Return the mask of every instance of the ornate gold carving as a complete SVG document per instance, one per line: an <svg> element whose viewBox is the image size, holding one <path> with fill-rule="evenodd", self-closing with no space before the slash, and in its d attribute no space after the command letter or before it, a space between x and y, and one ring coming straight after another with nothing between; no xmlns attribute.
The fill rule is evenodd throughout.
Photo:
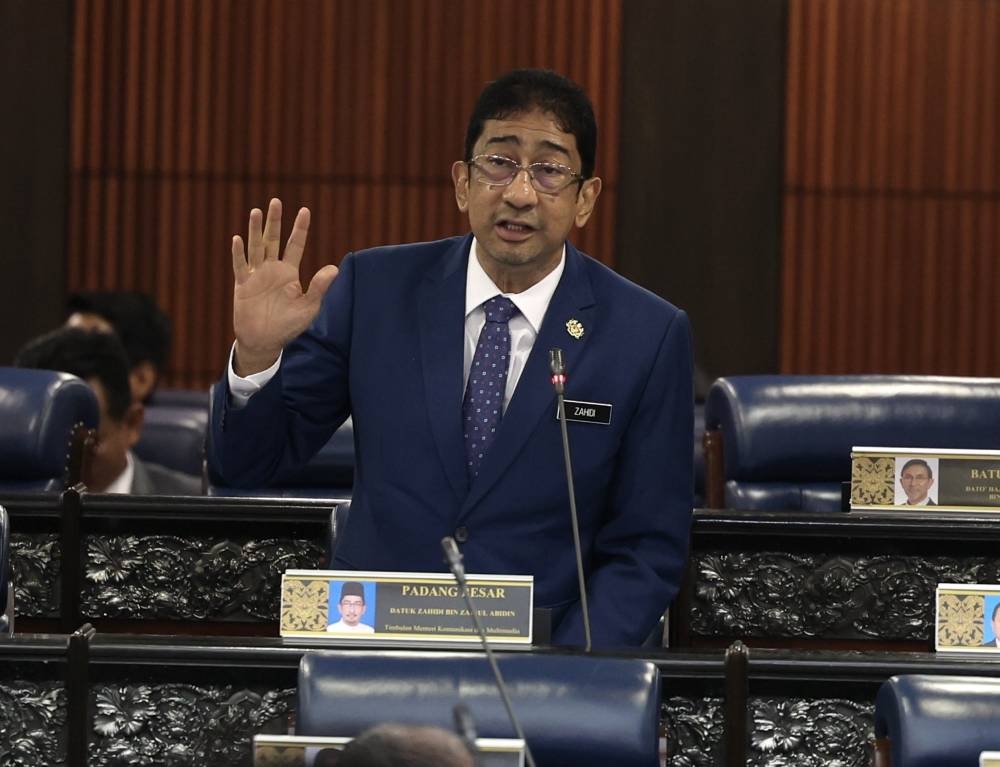
<svg viewBox="0 0 1000 767"><path fill-rule="evenodd" d="M890 457L873 458L863 457L857 457L852 462L851 497L851 505L894 505L895 460Z"/></svg>
<svg viewBox="0 0 1000 767"><path fill-rule="evenodd" d="M254 747L254 767L302 767L305 763L305 750L301 747L293 747L262 745Z"/></svg>
<svg viewBox="0 0 1000 767"><path fill-rule="evenodd" d="M302 580L286 578L283 585L282 606L280 623L281 631L325 631L328 624L329 600L329 582L325 580Z"/></svg>
<svg viewBox="0 0 1000 767"><path fill-rule="evenodd" d="M938 642L940 646L955 647L977 647L983 644L983 596L979 594L943 594L940 598L938 620Z"/></svg>

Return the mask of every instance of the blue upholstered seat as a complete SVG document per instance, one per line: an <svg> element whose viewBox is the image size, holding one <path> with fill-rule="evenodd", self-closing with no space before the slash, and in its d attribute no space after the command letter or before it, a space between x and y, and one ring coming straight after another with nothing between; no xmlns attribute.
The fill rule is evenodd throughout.
<svg viewBox="0 0 1000 767"><path fill-rule="evenodd" d="M519 720L538 767L658 767L658 720L661 686L659 672L653 664L640 660L577 655L534 654L501 656L498 661ZM482 655L421 652L307 652L301 660L298 685L297 734L354 736L377 723L391 722L452 727L452 708L459 702L467 704L481 737L515 737L486 660Z"/></svg>
<svg viewBox="0 0 1000 767"><path fill-rule="evenodd" d="M143 428L138 442L134 448L136 454L143 460L196 476L202 476L208 419L207 394L205 394L206 402L204 407L179 405L150 405L145 408Z"/></svg>
<svg viewBox="0 0 1000 767"><path fill-rule="evenodd" d="M840 509L841 483L850 480L850 450L855 446L993 449L1000 447L1000 379L915 376L768 376L721 377L712 385L705 406L706 428L721 432L724 457L724 504L727 508L773 510L793 509L826 511Z"/></svg>
<svg viewBox="0 0 1000 767"><path fill-rule="evenodd" d="M891 767L978 767L980 751L1000 750L1000 679L987 677L904 675L892 677L882 685L877 695L875 707L875 734L877 739L888 739Z"/></svg>
<svg viewBox="0 0 1000 767"><path fill-rule="evenodd" d="M61 372L5 367L0 367L0 489L13 492L26 492L60 490L66 482L73 430L78 424L93 430L98 424L99 413L97 400L89 385L77 377Z"/></svg>

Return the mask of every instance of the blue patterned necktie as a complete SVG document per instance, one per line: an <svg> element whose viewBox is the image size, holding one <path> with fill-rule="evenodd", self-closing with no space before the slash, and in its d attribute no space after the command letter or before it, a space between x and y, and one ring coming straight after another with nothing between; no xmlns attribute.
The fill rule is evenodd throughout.
<svg viewBox="0 0 1000 767"><path fill-rule="evenodd" d="M498 295L482 304L486 317L486 322L481 331L470 369L468 384L463 405L463 428L467 471L470 479L476 477L482 460L493 441L502 416L510 353L510 336L508 322L517 311L517 307L507 298Z"/></svg>

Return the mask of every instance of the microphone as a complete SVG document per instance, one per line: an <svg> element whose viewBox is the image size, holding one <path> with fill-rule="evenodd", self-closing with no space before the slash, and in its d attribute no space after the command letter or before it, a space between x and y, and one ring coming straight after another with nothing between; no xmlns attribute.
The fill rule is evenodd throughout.
<svg viewBox="0 0 1000 767"><path fill-rule="evenodd" d="M514 712L503 678L467 588L467 584L462 555L454 539L449 535L440 540L447 564L461 591L493 673L496 684L508 716L517 738L525 743L525 756L528 767L536 767L527 740Z"/></svg>
<svg viewBox="0 0 1000 767"><path fill-rule="evenodd" d="M582 555L577 508L575 498L575 486L572 469L569 441L565 415L565 384L567 379L563 354L561 348L554 348L549 351L551 379L557 398L558 408L558 419L560 423L572 526L573 538L585 637L585 651L590 652L592 648L591 629Z"/></svg>

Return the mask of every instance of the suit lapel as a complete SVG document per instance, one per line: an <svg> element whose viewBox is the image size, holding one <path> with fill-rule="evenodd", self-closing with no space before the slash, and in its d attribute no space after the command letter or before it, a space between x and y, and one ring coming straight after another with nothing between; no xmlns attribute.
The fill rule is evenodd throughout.
<svg viewBox="0 0 1000 767"><path fill-rule="evenodd" d="M569 380L590 337L587 329L591 327L595 303L590 281L583 269L583 256L567 242L565 269L545 314L540 330L502 421L495 441L483 460L478 477L473 483L463 508L463 514L467 513L496 482L522 449L541 418L555 419L556 399L550 380L549 349L562 348ZM567 322L575 319L585 330L578 340L567 331Z"/></svg>
<svg viewBox="0 0 1000 767"><path fill-rule="evenodd" d="M461 422L464 340L466 269L471 240L469 235L444 254L442 271L428 276L421 286L419 305L420 350L430 426L447 476L460 503L468 492L468 483L464 462L464 447Z"/></svg>

